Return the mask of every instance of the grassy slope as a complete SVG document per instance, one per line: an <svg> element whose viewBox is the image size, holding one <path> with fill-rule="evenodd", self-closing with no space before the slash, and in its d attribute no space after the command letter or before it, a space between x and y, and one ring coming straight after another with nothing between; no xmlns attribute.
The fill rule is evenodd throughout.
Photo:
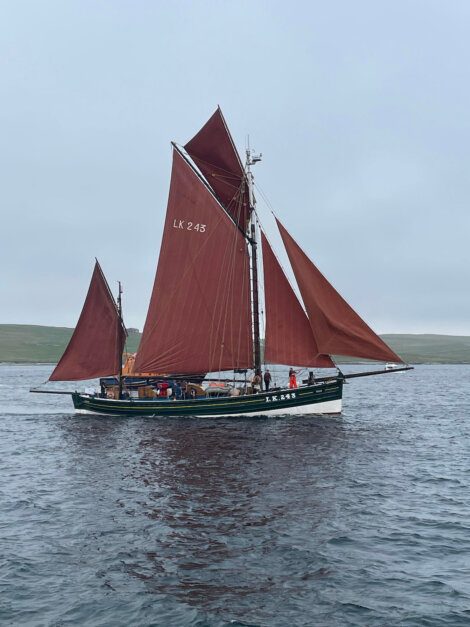
<svg viewBox="0 0 470 627"><path fill-rule="evenodd" d="M28 325L20 325L0 324L0 361L7 362L17 362L32 363L43 362L56 363L63 353L69 341L73 331L71 328ZM141 335L132 333L128 339L127 349L131 352L136 351Z"/></svg>
<svg viewBox="0 0 470 627"><path fill-rule="evenodd" d="M405 361L413 364L426 363L457 364L466 363L470 363L470 336L456 336L429 334L385 334L380 337ZM366 361L340 356L336 358L337 363L356 363Z"/></svg>
<svg viewBox="0 0 470 627"><path fill-rule="evenodd" d="M7 362L21 362L28 363L45 362L56 363L61 356L71 336L73 330L69 328L26 325L16 325L0 324L0 361ZM407 361L411 363L470 363L470 337L464 336L430 335L432 334L415 335L391 334L382 336L385 341L400 355ZM128 337L127 350L135 353L140 339L140 334L132 333ZM350 360L339 358L338 361L343 363Z"/></svg>
<svg viewBox="0 0 470 627"><path fill-rule="evenodd" d="M413 363L425 362L426 363L470 363L470 336L456 336L425 334L410 335L394 334L380 336L398 353L405 358L408 362Z"/></svg>

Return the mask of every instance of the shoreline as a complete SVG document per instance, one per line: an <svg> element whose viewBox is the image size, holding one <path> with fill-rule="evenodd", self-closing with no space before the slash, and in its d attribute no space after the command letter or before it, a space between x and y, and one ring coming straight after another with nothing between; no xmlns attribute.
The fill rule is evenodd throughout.
<svg viewBox="0 0 470 627"><path fill-rule="evenodd" d="M416 366L427 365L431 366L456 365L470 365L470 361L416 361L405 362L412 366ZM37 365L48 366L55 366L59 362L29 361L4 361L0 360L0 366L5 365L28 365L33 366ZM340 366L362 366L379 365L377 362L335 362ZM271 364L266 364L266 367L273 368L275 367ZM313 370L320 370L317 368L313 368ZM306 367L302 369L308 370L308 368ZM290 366L286 365L284 366L287 368Z"/></svg>

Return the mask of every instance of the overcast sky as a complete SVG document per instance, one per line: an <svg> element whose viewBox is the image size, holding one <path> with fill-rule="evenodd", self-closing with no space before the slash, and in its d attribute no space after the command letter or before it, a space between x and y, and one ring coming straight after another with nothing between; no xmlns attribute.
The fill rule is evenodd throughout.
<svg viewBox="0 0 470 627"><path fill-rule="evenodd" d="M168 192L171 158L170 141L187 142L220 104L239 149L244 150L247 133L254 148L263 152L263 161L255 167L256 181L289 231L351 305L379 332L424 332L470 334L470 174L470 1L442 0L242 1L0 0L0 322L73 326L78 317L97 255L113 290L119 278L123 283L126 324L142 329L154 276ZM260 215L272 240L278 242L268 209L260 202Z"/></svg>

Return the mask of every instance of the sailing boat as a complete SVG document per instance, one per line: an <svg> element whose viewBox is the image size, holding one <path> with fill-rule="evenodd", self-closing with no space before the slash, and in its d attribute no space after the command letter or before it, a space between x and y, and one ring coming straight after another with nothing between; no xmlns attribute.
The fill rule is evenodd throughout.
<svg viewBox="0 0 470 627"><path fill-rule="evenodd" d="M126 335L122 315L120 286L116 303L97 261L83 310L69 345L50 377L51 381L81 380L101 377L101 391L94 393L70 392L75 409L82 413L165 416L220 416L308 414L339 414L341 410L343 385L346 378L387 372L383 370L344 375L333 362L332 354L403 364L393 371L410 369L358 315L325 278L276 217L277 224L303 301L302 305L286 277L263 231L257 225L252 167L261 157L248 150L243 164L219 107L201 130L183 147L173 143L173 161L167 210L155 280L141 341L134 363L134 377L146 383L147 393L136 396L132 392L132 381L122 375L122 358ZM292 364L297 367L335 369L335 374L309 380L299 387L263 390L258 281L258 243L262 246L265 306L264 364ZM250 390L235 379L222 396L213 396L200 385L197 394L188 394L188 383L209 373L226 371L245 373L255 371L255 384ZM119 385L110 393L104 377L113 376Z"/></svg>

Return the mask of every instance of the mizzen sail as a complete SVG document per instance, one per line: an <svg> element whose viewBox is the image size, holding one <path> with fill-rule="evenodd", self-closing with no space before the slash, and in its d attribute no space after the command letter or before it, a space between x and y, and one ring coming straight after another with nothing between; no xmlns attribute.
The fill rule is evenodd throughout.
<svg viewBox="0 0 470 627"><path fill-rule="evenodd" d="M218 108L201 130L185 145L185 149L210 184L216 195L237 225L245 232L249 221L250 211L247 184L244 169L230 133L226 124L220 108Z"/></svg>
<svg viewBox="0 0 470 627"><path fill-rule="evenodd" d="M126 336L126 331L123 325L114 300L98 261L96 262L90 285L82 311L71 339L64 353L48 380L55 381L85 380L119 373L121 357Z"/></svg>
<svg viewBox="0 0 470 627"><path fill-rule="evenodd" d="M174 150L171 180L167 211L159 260L152 295L135 366L136 372L150 372L191 374L252 367L253 359L249 270L249 258L245 239L216 199L177 150Z"/></svg>
<svg viewBox="0 0 470 627"><path fill-rule="evenodd" d="M305 305L314 337L320 353L350 356L381 361L402 362L401 358L392 351L379 336L375 334L372 330L331 285L310 260L280 222L276 219L300 291Z"/></svg>
<svg viewBox="0 0 470 627"><path fill-rule="evenodd" d="M263 232L261 232L263 259L265 304L265 318L266 322L264 355L266 363L287 364L310 367L336 367L328 355L320 355L307 317Z"/></svg>

